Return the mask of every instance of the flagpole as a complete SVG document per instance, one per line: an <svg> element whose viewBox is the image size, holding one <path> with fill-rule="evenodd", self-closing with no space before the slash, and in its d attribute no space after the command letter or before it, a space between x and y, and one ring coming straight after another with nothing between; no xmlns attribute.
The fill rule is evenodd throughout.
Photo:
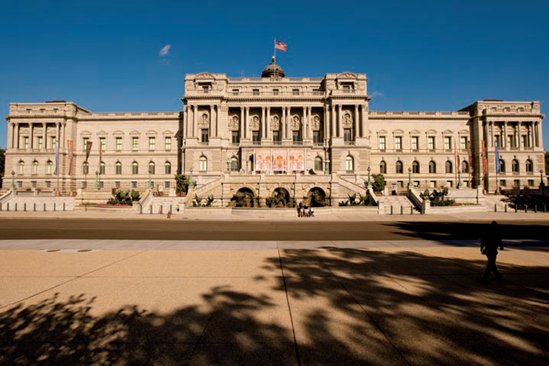
<svg viewBox="0 0 549 366"><path fill-rule="evenodd" d="M276 38L274 38L274 56L273 56L276 62Z"/></svg>

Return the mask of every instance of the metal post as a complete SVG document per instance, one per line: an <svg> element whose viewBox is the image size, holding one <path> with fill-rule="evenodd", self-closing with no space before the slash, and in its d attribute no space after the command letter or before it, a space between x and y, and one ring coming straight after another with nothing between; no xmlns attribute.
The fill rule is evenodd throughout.
<svg viewBox="0 0 549 366"><path fill-rule="evenodd" d="M33 206L33 212L37 211L36 210L36 203L34 203Z"/></svg>
<svg viewBox="0 0 549 366"><path fill-rule="evenodd" d="M65 201L64 203L63 201L63 211L66 211Z"/></svg>
<svg viewBox="0 0 549 366"><path fill-rule="evenodd" d="M400 210L400 214L403 215L403 207L401 204Z"/></svg>
<svg viewBox="0 0 549 366"><path fill-rule="evenodd" d="M408 170L409 174L409 179L408 188L411 189L412 187L411 176L411 172L412 170L409 166Z"/></svg>
<svg viewBox="0 0 549 366"><path fill-rule="evenodd" d="M497 204L494 204L494 212L497 212Z"/></svg>
<svg viewBox="0 0 549 366"><path fill-rule="evenodd" d="M393 206L391 206L390 214L393 215Z"/></svg>
<svg viewBox="0 0 549 366"><path fill-rule="evenodd" d="M56 204L54 201L53 207L53 211L56 211Z"/></svg>
<svg viewBox="0 0 549 366"><path fill-rule="evenodd" d="M152 214L153 208L151 203L150 210L150 214Z"/></svg>
<svg viewBox="0 0 549 366"><path fill-rule="evenodd" d="M413 206L410 206L411 209L410 212L412 216L414 214L414 210Z"/></svg>
<svg viewBox="0 0 549 366"><path fill-rule="evenodd" d="M142 210L143 208L141 204L139 204L139 213L142 214L143 213Z"/></svg>
<svg viewBox="0 0 549 366"><path fill-rule="evenodd" d="M10 211L9 205L9 201L6 205L6 211L10 212L8 211Z"/></svg>
<svg viewBox="0 0 549 366"><path fill-rule="evenodd" d="M23 206L23 211L26 212L26 203L24 203Z"/></svg>
<svg viewBox="0 0 549 366"><path fill-rule="evenodd" d="M371 169L368 165L367 172L368 170L368 182L367 187L370 188L371 186L370 175Z"/></svg>
<svg viewBox="0 0 549 366"><path fill-rule="evenodd" d="M505 213L509 212L508 211L508 206L509 205L505 204Z"/></svg>
<svg viewBox="0 0 549 366"><path fill-rule="evenodd" d="M529 212L528 211L528 205L525 205L525 213Z"/></svg>
<svg viewBox="0 0 549 366"><path fill-rule="evenodd" d="M172 206L170 203L169 213L172 214Z"/></svg>
<svg viewBox="0 0 549 366"><path fill-rule="evenodd" d="M17 203L15 203L14 211L17 211Z"/></svg>
<svg viewBox="0 0 549 366"><path fill-rule="evenodd" d="M160 205L159 214L163 214L163 205Z"/></svg>
<svg viewBox="0 0 549 366"><path fill-rule="evenodd" d="M14 179L15 173L13 170L11 173L12 176L11 189L13 191L15 190L15 186Z"/></svg>
<svg viewBox="0 0 549 366"><path fill-rule="evenodd" d="M515 204L515 213L519 212L518 211L518 204Z"/></svg>
<svg viewBox="0 0 549 366"><path fill-rule="evenodd" d="M46 204L44 201L43 207L43 211L46 211Z"/></svg>
<svg viewBox="0 0 549 366"><path fill-rule="evenodd" d="M537 209L537 204L535 204L534 211L536 214L538 210Z"/></svg>

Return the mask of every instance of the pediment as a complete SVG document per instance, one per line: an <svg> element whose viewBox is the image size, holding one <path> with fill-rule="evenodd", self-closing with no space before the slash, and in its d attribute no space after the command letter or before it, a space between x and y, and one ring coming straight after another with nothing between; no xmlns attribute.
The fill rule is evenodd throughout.
<svg viewBox="0 0 549 366"><path fill-rule="evenodd" d="M163 135L167 135L172 136L173 134L174 133L170 130L167 130L163 132Z"/></svg>
<svg viewBox="0 0 549 366"><path fill-rule="evenodd" d="M415 129L411 131L410 134L413 135L419 135L420 133L421 132Z"/></svg>
<svg viewBox="0 0 549 366"><path fill-rule="evenodd" d="M433 129L430 129L426 131L426 134L436 134L437 132L437 131Z"/></svg>
<svg viewBox="0 0 549 366"><path fill-rule="evenodd" d="M198 74L197 74L195 78L196 79L215 79L215 77L211 74L207 72L202 72Z"/></svg>
<svg viewBox="0 0 549 366"><path fill-rule="evenodd" d="M108 134L106 131L102 130L98 132L97 135L100 136L107 136Z"/></svg>
<svg viewBox="0 0 549 366"><path fill-rule="evenodd" d="M469 134L469 130L462 129L464 130L461 130L457 133L460 134Z"/></svg>
<svg viewBox="0 0 549 366"><path fill-rule="evenodd" d="M85 136L88 137L92 135L93 134L89 131L86 130L81 132L81 136Z"/></svg>
<svg viewBox="0 0 549 366"><path fill-rule="evenodd" d="M448 129L446 130L445 130L441 133L446 134L453 134L453 131L452 131Z"/></svg>
<svg viewBox="0 0 549 366"><path fill-rule="evenodd" d="M387 131L383 129L377 132L379 134L387 134Z"/></svg>
<svg viewBox="0 0 549 366"><path fill-rule="evenodd" d="M148 130L146 134L149 135L154 135L158 134L157 131L153 130Z"/></svg>
<svg viewBox="0 0 549 366"><path fill-rule="evenodd" d="M357 75L351 72L347 71L338 75L338 79L357 79Z"/></svg>
<svg viewBox="0 0 549 366"><path fill-rule="evenodd" d="M404 132L404 131L400 129L396 129L398 130L393 131L393 134L403 134Z"/></svg>
<svg viewBox="0 0 549 366"><path fill-rule="evenodd" d="M125 133L124 132L120 130L115 130L117 131L113 132L113 135L116 136L123 136Z"/></svg>
<svg viewBox="0 0 549 366"><path fill-rule="evenodd" d="M141 134L142 133L136 130L133 130L133 131L129 133L129 134L133 136L137 136Z"/></svg>

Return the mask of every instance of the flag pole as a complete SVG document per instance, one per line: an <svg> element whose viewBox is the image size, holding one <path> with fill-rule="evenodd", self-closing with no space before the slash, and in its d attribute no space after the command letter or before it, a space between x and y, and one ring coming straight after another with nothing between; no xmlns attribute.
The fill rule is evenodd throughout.
<svg viewBox="0 0 549 366"><path fill-rule="evenodd" d="M274 56L273 56L276 62L276 38L274 38Z"/></svg>

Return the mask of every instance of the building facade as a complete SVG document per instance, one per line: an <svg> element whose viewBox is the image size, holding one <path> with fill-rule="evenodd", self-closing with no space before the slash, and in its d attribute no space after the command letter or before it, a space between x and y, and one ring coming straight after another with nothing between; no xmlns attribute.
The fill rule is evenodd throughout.
<svg viewBox="0 0 549 366"><path fill-rule="evenodd" d="M218 204L225 206L236 192L243 190L250 192L262 202L280 187L299 200L315 188L333 203L354 193L364 193L364 187L371 174L383 173L390 188L405 189L408 185L423 188L446 186L465 188L483 186L489 193L501 188L538 187L544 174L544 151L542 139L542 116L539 102L516 102L493 100L478 101L458 111L446 112L393 112L370 111L366 75L347 72L316 78L287 77L274 58L258 78L234 78L221 74L186 74L182 112L130 113L93 113L73 103L62 101L10 104L4 190L14 185L17 190L57 190L61 193L75 195L87 190L110 191L114 188L144 190L148 188L173 191L176 172L192 176L200 193L214 195ZM496 144L501 169L496 173ZM56 164L56 141L59 141L59 163ZM85 150L91 141L89 156Z"/></svg>

